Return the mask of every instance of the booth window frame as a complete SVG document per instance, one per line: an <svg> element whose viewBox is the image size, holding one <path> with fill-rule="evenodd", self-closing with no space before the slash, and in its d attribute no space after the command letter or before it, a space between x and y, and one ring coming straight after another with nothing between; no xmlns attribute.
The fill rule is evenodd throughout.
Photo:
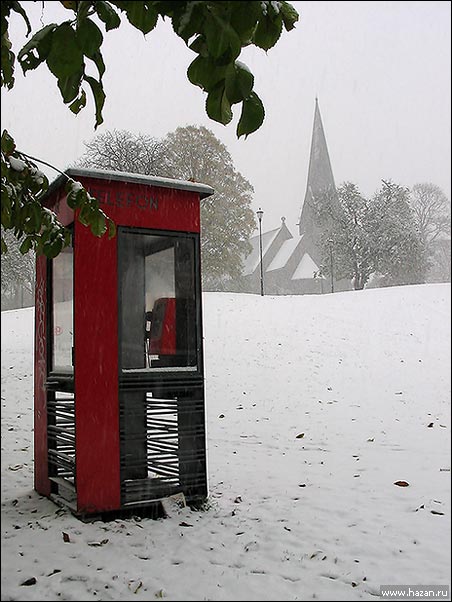
<svg viewBox="0 0 452 602"><path fill-rule="evenodd" d="M132 226L117 226L117 243L118 247L117 262L118 288L117 292L118 298L118 372L120 384L127 385L160 383L162 379L174 381L180 380L187 381L198 380L203 374L203 338L202 315L202 300L200 242L200 234L196 232L144 228ZM186 367L175 367L140 369L124 369L122 363L122 346L123 342L122 321L123 301L121 288L121 237L122 233L159 237L166 237L174 239L188 239L193 241L193 268L195 308L194 312L195 320L195 338L194 351L196 359L194 366Z"/></svg>
<svg viewBox="0 0 452 602"><path fill-rule="evenodd" d="M47 375L48 379L71 383L73 387L75 375L75 352L76 344L75 340L76 336L75 329L75 234L74 222L67 226L71 233L71 241L69 247L72 248L72 288L73 290L72 301L72 365L70 368L54 367L54 356L55 352L54 345L54 336L55 318L54 313L55 309L54 298L54 262L61 254L56 257L51 259L47 259L46 280L46 287L48 292L46 303L47 329Z"/></svg>

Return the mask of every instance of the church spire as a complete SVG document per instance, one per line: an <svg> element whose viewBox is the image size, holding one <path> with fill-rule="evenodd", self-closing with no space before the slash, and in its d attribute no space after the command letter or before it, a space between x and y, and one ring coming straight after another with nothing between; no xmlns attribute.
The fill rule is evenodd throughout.
<svg viewBox="0 0 452 602"><path fill-rule="evenodd" d="M328 191L335 191L335 184L324 131L318 103L318 98L316 97L313 129L310 156L308 175L305 195L299 222L299 231L300 235L307 234L315 235L316 227L311 203L313 198Z"/></svg>

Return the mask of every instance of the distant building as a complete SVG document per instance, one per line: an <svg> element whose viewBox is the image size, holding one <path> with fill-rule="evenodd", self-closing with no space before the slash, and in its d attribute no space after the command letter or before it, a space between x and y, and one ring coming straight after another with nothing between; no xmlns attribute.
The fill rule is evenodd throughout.
<svg viewBox="0 0 452 602"><path fill-rule="evenodd" d="M315 221L311 203L313 198L327 193L336 195L336 189L325 136L317 99L316 99L309 165L306 189L298 226L299 230L296 236L291 233L285 223L285 217L281 218L281 224L278 228L262 234L262 262L264 286L264 293L269 295L288 294L313 294L352 289L349 281L319 276L323 255L318 243L319 228ZM233 284L232 290L238 290L242 292L259 293L261 276L260 255L260 238L258 234L250 239L252 250L244 262L243 276L239 282ZM332 256L333 268L334 274L334 260Z"/></svg>

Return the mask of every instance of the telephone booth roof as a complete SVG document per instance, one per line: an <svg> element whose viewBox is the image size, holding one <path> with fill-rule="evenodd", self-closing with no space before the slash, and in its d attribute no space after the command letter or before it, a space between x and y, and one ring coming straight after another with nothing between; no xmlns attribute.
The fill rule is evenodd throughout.
<svg viewBox="0 0 452 602"><path fill-rule="evenodd" d="M213 194L215 189L205 184L157 176L146 175L135 173L87 168L69 168L51 183L45 197L48 198L53 192L66 183L67 176L74 179L83 178L89 178L138 184L163 188L169 188L199 193L200 198L202 199Z"/></svg>
<svg viewBox="0 0 452 602"><path fill-rule="evenodd" d="M44 205L55 212L63 225L67 226L74 222L74 210L68 207L66 202L67 192L66 184L69 178L78 182L96 198L100 207L117 226L140 227L166 230L200 232L200 200L212 194L214 190L208 185L181 180L131 173L93 169L71 168L57 178L50 186L44 198ZM80 232L80 228L76 221L75 228Z"/></svg>

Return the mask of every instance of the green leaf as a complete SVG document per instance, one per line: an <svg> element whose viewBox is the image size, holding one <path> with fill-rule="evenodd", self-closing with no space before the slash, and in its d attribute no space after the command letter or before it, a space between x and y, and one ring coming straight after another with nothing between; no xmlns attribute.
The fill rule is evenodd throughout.
<svg viewBox="0 0 452 602"><path fill-rule="evenodd" d="M236 62L228 68L226 78L226 90L227 96L231 104L234 104L242 101L248 97L252 90L254 82L254 76L243 63Z"/></svg>
<svg viewBox="0 0 452 602"><path fill-rule="evenodd" d="M299 18L299 14L291 4L285 1L280 1L280 9L282 16L283 21L286 31L289 31L295 28L295 24Z"/></svg>
<svg viewBox="0 0 452 602"><path fill-rule="evenodd" d="M119 26L121 21L119 16L116 12L108 2L100 1L94 2L94 7L99 17L105 24L106 31L120 27Z"/></svg>
<svg viewBox="0 0 452 602"><path fill-rule="evenodd" d="M90 223L91 219L91 215L93 211L92 207L87 203L85 203L81 208L79 213L78 214L78 219L83 225L88 226Z"/></svg>
<svg viewBox="0 0 452 602"><path fill-rule="evenodd" d="M93 1L89 0L78 0L80 1L76 2L76 7L75 11L77 16L77 22L81 23L80 22L86 19L92 8Z"/></svg>
<svg viewBox="0 0 452 602"><path fill-rule="evenodd" d="M77 43L77 37L75 32L69 23L65 22L58 27L53 33L52 47L47 58L47 64L51 72L59 79L78 73L84 69L83 54Z"/></svg>
<svg viewBox="0 0 452 602"><path fill-rule="evenodd" d="M75 114L78 114L82 108L86 107L86 94L84 90L82 88L80 96L69 105L70 110Z"/></svg>
<svg viewBox="0 0 452 602"><path fill-rule="evenodd" d="M155 27L158 17L158 13L155 7L149 2L135 1L131 2L125 2L121 3L128 19L131 24L145 34L149 33Z"/></svg>
<svg viewBox="0 0 452 602"><path fill-rule="evenodd" d="M92 215L90 221L90 227L91 231L94 235L99 237L103 235L107 231L106 218L103 212L98 211Z"/></svg>
<svg viewBox="0 0 452 602"><path fill-rule="evenodd" d="M241 47L241 42L237 34L230 24L230 23L214 12L210 12L205 21L204 30L208 49L211 56L216 59L220 59L226 55L228 63L236 59L240 53Z"/></svg>
<svg viewBox="0 0 452 602"><path fill-rule="evenodd" d="M96 24L91 19L87 18L78 23L77 27L76 36L77 41L80 48L85 55L90 58L99 53L99 49L102 43L103 39L102 33Z"/></svg>
<svg viewBox="0 0 452 602"><path fill-rule="evenodd" d="M194 35L202 31L203 22L205 17L205 3L193 2L181 3L171 2L174 6L173 10L172 23L175 33L187 43Z"/></svg>
<svg viewBox="0 0 452 602"><path fill-rule="evenodd" d="M89 58L95 63L99 73L99 79L100 77L101 79L105 72L105 66L102 55L99 51Z"/></svg>
<svg viewBox="0 0 452 602"><path fill-rule="evenodd" d="M242 45L250 43L258 19L261 13L261 9L260 2L255 2L235 1L233 4L231 14L231 25L235 30L241 41Z"/></svg>
<svg viewBox="0 0 452 602"><path fill-rule="evenodd" d="M108 219L108 238L111 239L116 235L116 226L114 222L109 218Z"/></svg>
<svg viewBox="0 0 452 602"><path fill-rule="evenodd" d="M83 204L88 202L88 193L79 182L75 182L74 180L70 179L67 183L66 187L67 195L67 204L71 209L75 209L83 206Z"/></svg>
<svg viewBox="0 0 452 602"><path fill-rule="evenodd" d="M61 251L63 247L64 242L64 238L60 236L51 238L53 239L44 244L43 251L46 256L50 259L55 258Z"/></svg>
<svg viewBox="0 0 452 602"><path fill-rule="evenodd" d="M220 81L224 80L226 73L226 67L216 65L211 59L198 56L190 65L187 71L187 75L189 80L192 84L196 85L209 92Z"/></svg>
<svg viewBox="0 0 452 602"><path fill-rule="evenodd" d="M55 24L49 24L37 32L28 43L23 46L18 55L18 60L24 72L34 69L41 63L47 59L52 47L53 35L58 26Z"/></svg>
<svg viewBox="0 0 452 602"><path fill-rule="evenodd" d="M83 75L83 71L65 76L58 79L58 86L60 90L62 96L65 103L68 103L74 100L79 94L81 84Z"/></svg>
<svg viewBox="0 0 452 602"><path fill-rule="evenodd" d="M16 147L14 140L9 134L7 130L3 130L2 136L1 139L1 150L4 155L8 157L9 156L15 151Z"/></svg>
<svg viewBox="0 0 452 602"><path fill-rule="evenodd" d="M209 52L208 50L206 41L204 35L200 35L195 38L195 40L190 44L189 48L194 52L198 54L204 58L208 58L209 56Z"/></svg>
<svg viewBox="0 0 452 602"><path fill-rule="evenodd" d="M244 134L246 138L251 133L257 130L263 123L265 115L264 107L260 99L253 91L248 98L243 103L241 116L237 128L237 135L239 139Z"/></svg>
<svg viewBox="0 0 452 602"><path fill-rule="evenodd" d="M274 46L280 37L282 30L282 16L280 13L274 14L269 9L266 15L264 15L260 18L253 37L253 41L255 45L265 50L267 50Z"/></svg>
<svg viewBox="0 0 452 602"><path fill-rule="evenodd" d="M30 201L29 201L21 208L20 215L20 221L24 232L28 234L37 233L40 231L42 223L42 219L41 215L42 209L38 204Z"/></svg>
<svg viewBox="0 0 452 602"><path fill-rule="evenodd" d="M85 75L84 78L90 86L94 97L96 110L96 116L95 129L103 122L102 111L105 101L105 95L102 84L93 78Z"/></svg>
<svg viewBox="0 0 452 602"><path fill-rule="evenodd" d="M23 241L20 246L19 249L20 253L24 255L25 254L32 248L33 240L32 238L27 236Z"/></svg>
<svg viewBox="0 0 452 602"><path fill-rule="evenodd" d="M14 53L10 51L8 47L4 44L2 38L1 59L1 83L2 87L5 86L9 89L12 89L15 81L14 76L14 69L15 57Z"/></svg>
<svg viewBox="0 0 452 602"><path fill-rule="evenodd" d="M233 114L232 116L231 106L226 94L224 81L221 81L208 93L206 104L206 110L209 117L214 120L225 125L231 121Z"/></svg>
<svg viewBox="0 0 452 602"><path fill-rule="evenodd" d="M4 228L10 228L12 225L12 212L11 199L7 191L6 187L2 184L1 195L1 223Z"/></svg>

